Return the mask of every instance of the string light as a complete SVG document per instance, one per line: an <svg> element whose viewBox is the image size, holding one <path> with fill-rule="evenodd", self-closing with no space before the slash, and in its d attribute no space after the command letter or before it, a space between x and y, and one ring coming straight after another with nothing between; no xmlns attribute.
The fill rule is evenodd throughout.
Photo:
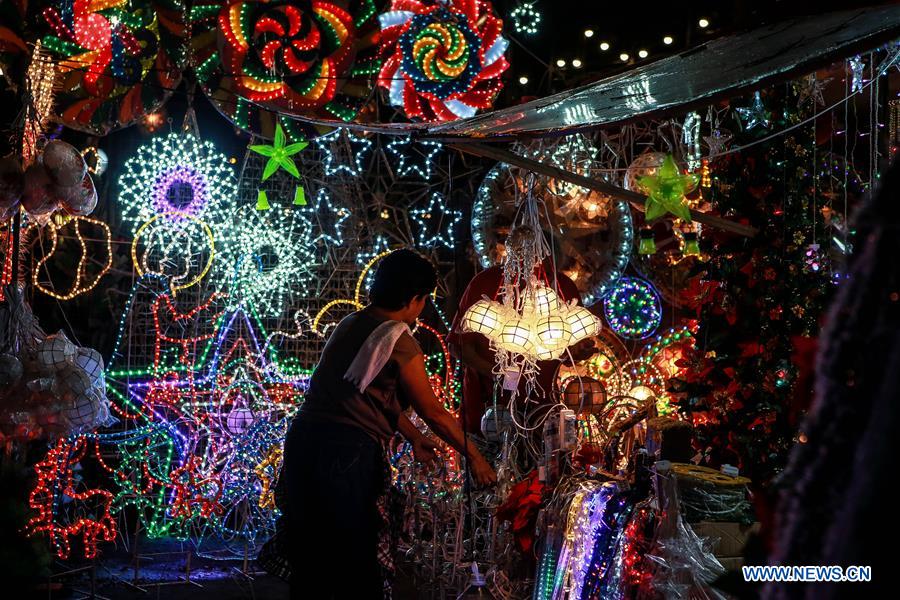
<svg viewBox="0 0 900 600"><path fill-rule="evenodd" d="M318 233L312 239L313 243L323 241L330 245L339 246L343 244L343 225L350 215L349 209L335 205L326 189L322 188L317 192L315 204L296 209L294 211L305 217L310 224L317 226Z"/></svg>
<svg viewBox="0 0 900 600"><path fill-rule="evenodd" d="M662 315L659 295L650 283L641 279L630 277L622 277L612 288L609 294L605 297L603 302L604 314L611 329L619 336L630 339L642 339L652 335L661 322Z"/></svg>
<svg viewBox="0 0 900 600"><path fill-rule="evenodd" d="M649 54L647 50L643 49L642 49L638 51L638 57L642 59L647 58L648 54Z"/></svg>
<svg viewBox="0 0 900 600"><path fill-rule="evenodd" d="M515 32L522 35L534 35L538 33L542 17L541 13L535 8L534 3L524 3L515 7L510 13L510 18Z"/></svg>
<svg viewBox="0 0 900 600"><path fill-rule="evenodd" d="M432 248L440 246L450 249L455 247L454 229L462 218L462 211L447 208L445 198L438 192L432 192L428 207L409 210L409 215L417 225L418 233L417 238L419 247ZM449 221L444 225L445 217Z"/></svg>
<svg viewBox="0 0 900 600"><path fill-rule="evenodd" d="M663 37L663 42L665 45L669 45L673 44L674 40L675 39L671 36L667 35Z"/></svg>
<svg viewBox="0 0 900 600"><path fill-rule="evenodd" d="M109 226L103 221L87 217L75 216L66 219L62 225L57 225L54 220L50 220L45 230L50 232L51 245L49 250L36 264L32 273L32 282L35 288L43 293L61 301L71 300L81 294L91 291L112 266L113 259L112 246L112 236ZM51 288L46 287L40 280L39 275L42 268L54 255L58 247L59 229L69 224L73 224L76 237L81 249L77 265L74 270L75 276L71 291L64 293L60 293ZM89 254L87 244L81 230L82 223L87 223L101 229L103 233L103 242L105 246L106 258L101 264L99 272L95 274L92 280L82 283L88 276L86 270L88 261L96 262L96 258ZM29 225L30 228L37 225Z"/></svg>
<svg viewBox="0 0 900 600"><path fill-rule="evenodd" d="M624 52L620 54L619 57L622 62L628 62L630 58L630 57L626 52L625 54Z"/></svg>
<svg viewBox="0 0 900 600"><path fill-rule="evenodd" d="M605 42L601 42L599 46L601 51L605 52L609 50L611 46L608 42L604 41Z"/></svg>
<svg viewBox="0 0 900 600"><path fill-rule="evenodd" d="M520 84L522 85L526 85L529 81L528 77L526 76L520 76L519 81Z"/></svg>
<svg viewBox="0 0 900 600"><path fill-rule="evenodd" d="M574 68L578 68L582 67L582 62L581 60L576 58L572 60L572 65Z"/></svg>
<svg viewBox="0 0 900 600"><path fill-rule="evenodd" d="M216 253L216 240L209 225L192 215L181 214L166 223L166 212L153 216L136 230L131 246L131 255L134 268L139 277L149 273L168 277L170 288L173 293L197 285L206 275L212 266ZM207 245L206 258L196 275L190 277L191 272L196 270L193 266L193 256L190 252L184 253L185 248L190 248L196 236L190 232L192 227L198 227L202 232ZM171 253L175 253L183 257L184 269L181 273L169 273L165 270L177 264ZM145 251L139 259L138 249L140 242L145 236L148 240L145 244ZM153 269L150 265L151 257L155 257L154 262L158 265L160 270ZM183 246L177 242L182 238L187 240ZM154 251L162 251L159 256L154 256ZM157 221L162 221L161 226L155 227Z"/></svg>
<svg viewBox="0 0 900 600"><path fill-rule="evenodd" d="M380 15L382 55L387 56L378 76L377 85L387 91L390 105L403 109L408 119L424 121L449 121L473 116L478 110L489 108L502 88L501 74L509 67L504 55L509 43L501 34L502 23L493 13L492 4L487 1L453 0L429 5L418 0L392 0L391 10Z"/></svg>
<svg viewBox="0 0 900 600"><path fill-rule="evenodd" d="M411 136L396 137L387 144L386 150L399 161L397 168L397 174L401 177L410 177L415 175L426 181L432 179L434 159L443 150L443 145L437 141L423 140L414 142ZM420 147L422 151L413 149L414 145ZM422 158L421 162L413 156L417 155Z"/></svg>
<svg viewBox="0 0 900 600"><path fill-rule="evenodd" d="M287 207L277 207L261 213L249 207L243 207L222 241L222 259L218 261L214 277L220 288L227 286L231 291L232 302L249 304L263 316L277 316L298 297L306 293L315 273L315 268L320 262L315 253L316 230L309 218L315 218L325 225L330 218L319 210L324 206L329 212L332 207L325 191L321 189L315 206L302 209ZM338 227L344 217L334 221L335 229L321 233L318 239L335 240L334 235L340 235Z"/></svg>
<svg viewBox="0 0 900 600"><path fill-rule="evenodd" d="M331 176L339 174L343 172L352 177L357 177L362 173L365 160L373 145L372 141L362 136L358 136L346 129L338 128L330 133L316 138L314 142L324 156L324 167L326 175ZM342 136L351 147L352 162L338 162L332 145L342 142Z"/></svg>
<svg viewBox="0 0 900 600"><path fill-rule="evenodd" d="M560 68L564 68L566 65L566 61L563 59L558 59L556 62L556 66Z"/></svg>
<svg viewBox="0 0 900 600"><path fill-rule="evenodd" d="M701 28L707 28L710 24L709 20L705 18L701 18L698 22L698 26Z"/></svg>
<svg viewBox="0 0 900 600"><path fill-rule="evenodd" d="M179 222L191 217L205 222L214 228L230 220L233 198L237 198L237 184L233 170L224 154L217 151L212 143L202 140L191 134L172 133L166 136L158 137L138 149L137 153L126 161L119 181L120 191L118 197L123 221L130 224L134 234L154 216L166 222Z"/></svg>

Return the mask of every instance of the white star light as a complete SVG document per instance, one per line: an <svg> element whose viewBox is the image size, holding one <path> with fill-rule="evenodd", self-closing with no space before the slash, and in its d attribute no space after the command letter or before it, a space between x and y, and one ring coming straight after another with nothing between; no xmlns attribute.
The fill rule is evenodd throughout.
<svg viewBox="0 0 900 600"><path fill-rule="evenodd" d="M400 177L409 177L415 174L427 181L431 179L433 162L436 155L442 150L443 146L438 142L427 140L418 141L414 144L411 136L394 138L386 147L387 151L398 159L397 172ZM419 161L416 156L420 157L424 160ZM421 146L421 150L414 147Z"/></svg>
<svg viewBox="0 0 900 600"><path fill-rule="evenodd" d="M741 117L745 120L745 129L750 130L760 125L764 128L768 128L770 124L770 113L766 111L761 99L761 93L756 91L751 106L738 108L736 110Z"/></svg>
<svg viewBox="0 0 900 600"><path fill-rule="evenodd" d="M462 212L454 209L447 210L444 197L439 192L434 192L427 207L410 210L409 213L418 227L418 245L425 248L433 248L441 245L449 249L454 247L455 241L453 232L454 228L462 219ZM450 220L444 229L445 216Z"/></svg>
<svg viewBox="0 0 900 600"><path fill-rule="evenodd" d="M343 172L353 177L357 177L362 173L365 160L373 145L372 141L362 136L358 136L347 130L338 128L328 134L316 138L314 142L324 155L324 167L326 176L332 176ZM332 145L342 141L342 135L346 136L351 148L352 159L346 163L339 162L336 154L332 149Z"/></svg>
<svg viewBox="0 0 900 600"><path fill-rule="evenodd" d="M323 240L332 245L343 245L343 236L342 232L343 224L350 216L350 210L342 206L336 206L332 203L329 193L324 189L320 189L316 196L315 202L295 210L311 223L318 225L319 233L313 240L317 242Z"/></svg>

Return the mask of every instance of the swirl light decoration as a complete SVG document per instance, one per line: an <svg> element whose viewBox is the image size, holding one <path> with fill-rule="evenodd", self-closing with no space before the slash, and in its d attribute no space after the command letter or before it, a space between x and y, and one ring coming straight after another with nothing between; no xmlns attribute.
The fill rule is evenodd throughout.
<svg viewBox="0 0 900 600"><path fill-rule="evenodd" d="M382 32L380 46L386 58L378 77L378 86L387 90L390 104L403 110L409 119L421 121L450 121L473 116L478 110L489 108L503 86L500 77L509 66L504 56L509 43L502 35L502 21L494 15L492 4L485 0L450 0L446 2L430 3L418 0L392 0L390 10L379 16Z"/></svg>
<svg viewBox="0 0 900 600"><path fill-rule="evenodd" d="M162 105L179 83L183 64L184 3L180 0L50 0L42 13L48 32L41 40L44 47L51 52L61 71L60 88L56 95L57 118L66 126L93 134L104 135L115 129L129 125Z"/></svg>
<svg viewBox="0 0 900 600"><path fill-rule="evenodd" d="M374 0L272 0L199 0L192 9L194 64L203 89L220 110L240 128L269 136L274 129L273 114L351 121L370 97L371 78L379 70L378 46L371 41L377 33L376 8ZM286 119L280 119L287 130ZM271 110L269 115L259 113Z"/></svg>

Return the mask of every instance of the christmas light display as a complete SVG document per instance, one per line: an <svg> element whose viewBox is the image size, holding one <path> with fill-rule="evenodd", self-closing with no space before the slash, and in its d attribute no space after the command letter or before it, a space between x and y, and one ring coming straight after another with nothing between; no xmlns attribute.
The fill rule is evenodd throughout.
<svg viewBox="0 0 900 600"><path fill-rule="evenodd" d="M650 283L641 279L630 277L622 277L603 300L604 315L611 329L619 336L630 339L642 339L652 335L661 322L662 315L659 295Z"/></svg>
<svg viewBox="0 0 900 600"><path fill-rule="evenodd" d="M381 64L378 46L371 41L377 34L376 6L373 0L343 0L303 2L280 0L265 2L237 0L201 0L193 5L190 18L193 29L194 64L202 87L217 107L239 127L260 133L258 126L272 113L327 119L352 120L370 97L372 75L378 72Z"/></svg>
<svg viewBox="0 0 900 600"><path fill-rule="evenodd" d="M319 137L314 140L315 144L324 155L324 164L325 174L329 176L345 173L351 177L358 177L363 171L365 162L373 145L372 141L362 136L358 136L347 130L338 128L328 134ZM333 146L345 143L349 146L350 162L341 162L335 155Z"/></svg>
<svg viewBox="0 0 900 600"><path fill-rule="evenodd" d="M297 142L290 144L286 144L287 140L282 126L278 123L272 145L257 144L249 146L251 150L268 158L262 177L262 181L266 180L279 169L283 169L294 177L299 179L300 175L292 156L307 147L308 142Z"/></svg>
<svg viewBox="0 0 900 600"><path fill-rule="evenodd" d="M43 459L35 465L37 481L29 496L29 508L36 513L30 519L27 525L28 535L43 534L48 538L58 557L64 560L71 555L70 538L78 535L82 536L85 558L94 558L97 554L97 542L102 541L113 542L117 533L117 524L110 511L114 495L107 490L84 488L75 472L75 468L85 456L88 444L88 437L79 436L71 440L60 438ZM70 502L78 505L89 504L89 516L78 516L67 523L60 521L60 513L67 508L65 504Z"/></svg>
<svg viewBox="0 0 900 600"><path fill-rule="evenodd" d="M315 203L295 210L299 214L304 216L309 222L311 227L315 226L318 232L313 238L313 242L323 242L336 246L343 244L343 229L344 223L350 216L349 209L335 205L332 201L329 193L324 189L317 191Z"/></svg>
<svg viewBox="0 0 900 600"><path fill-rule="evenodd" d="M863 90L864 76L865 64L860 56L858 55L848 60L848 66L851 76L851 84L850 88L852 94Z"/></svg>
<svg viewBox="0 0 900 600"><path fill-rule="evenodd" d="M642 176L637 178L637 186L648 195L645 207L645 217L647 221L652 221L670 213L687 222L691 222L691 216L690 211L685 202L685 195L697 187L699 177L692 174L681 174L671 154L666 156L655 174Z"/></svg>
<svg viewBox="0 0 900 600"><path fill-rule="evenodd" d="M541 13L536 9L534 3L523 3L515 7L510 13L510 18L512 22L514 31L517 33L525 35L534 35L538 32L542 17Z"/></svg>
<svg viewBox="0 0 900 600"><path fill-rule="evenodd" d="M417 244L423 248L432 248L440 246L450 249L454 248L455 242L454 229L461 220L462 212L455 209L447 209L444 196L438 192L433 192L430 197L428 205L424 208L418 208L408 211L417 227Z"/></svg>
<svg viewBox="0 0 900 600"><path fill-rule="evenodd" d="M746 130L750 130L759 127L764 129L769 127L771 119L771 113L765 109L761 97L761 93L758 91L754 93L752 104L748 107L740 107L735 109L744 121L744 126Z"/></svg>
<svg viewBox="0 0 900 600"><path fill-rule="evenodd" d="M230 290L230 301L236 303L246 302L264 316L276 316L293 303L292 299L306 293L314 272L314 267L322 261L315 254L316 229L311 218L323 224L332 223L332 228L321 233L321 239L334 240L340 235L340 224L344 218L331 214L331 205L326 192L320 190L318 203L306 212L299 208L278 206L263 213L244 206L237 213L234 224L223 234L221 256L216 262L213 277L219 288L226 287Z"/></svg>
<svg viewBox="0 0 900 600"><path fill-rule="evenodd" d="M386 59L378 76L378 85L386 90L391 105L403 109L409 119L427 121L449 121L473 116L479 109L489 108L502 87L500 76L509 67L504 55L509 42L501 35L502 23L493 13L493 6L486 0L452 0L441 3L427 3L416 0L393 0L389 11L378 16L382 28L380 47Z"/></svg>
<svg viewBox="0 0 900 600"><path fill-rule="evenodd" d="M112 235L109 227L105 222L87 217L73 217L61 219L63 222L59 227L53 219L44 230L50 233L50 247L44 255L35 265L32 275L32 281L34 288L58 300L66 301L74 298L95 288L101 279L109 270L112 266L113 259L112 246ZM55 286L47 287L41 282L40 275L46 264L53 258L59 243L59 235L58 230L72 223L76 237L81 249L78 262L75 268L74 280L68 292L60 293L55 290ZM82 231L82 223L89 224L102 230L105 258L100 260L89 252L87 242ZM99 272L88 275L87 268L89 262L100 263ZM38 227L30 224L29 228Z"/></svg>
<svg viewBox="0 0 900 600"><path fill-rule="evenodd" d="M119 181L120 191L118 197L122 212L122 220L130 224L133 233L154 217L166 223L183 221L191 216L215 228L229 220L234 200L237 195L237 185L233 170L226 156L218 152L211 142L201 140L191 134L172 133L154 139L140 148L135 155L126 161Z"/></svg>
<svg viewBox="0 0 900 600"><path fill-rule="evenodd" d="M56 111L59 119L69 127L100 135L132 123L158 108L178 85L181 75L178 63L182 60L179 36L183 33L184 3L179 0L107 0L93 1L50 0L42 14L49 33L42 38L43 46L51 52L64 75L56 101Z"/></svg>
<svg viewBox="0 0 900 600"><path fill-rule="evenodd" d="M433 165L436 155L440 153L443 147L441 143L429 140L414 141L412 137L395 137L385 147L388 153L398 160L396 167L397 174L401 177L411 177L415 175L428 182L432 176ZM414 150L414 146L420 146L422 150ZM421 160L414 156L413 153L418 154Z"/></svg>

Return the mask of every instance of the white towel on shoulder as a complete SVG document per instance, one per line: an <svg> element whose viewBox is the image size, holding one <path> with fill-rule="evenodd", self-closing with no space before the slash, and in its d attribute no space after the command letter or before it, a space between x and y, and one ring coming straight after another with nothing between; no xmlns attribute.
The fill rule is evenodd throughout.
<svg viewBox="0 0 900 600"><path fill-rule="evenodd" d="M368 336L344 375L344 379L354 384L359 391L363 392L388 362L398 339L404 332L411 333L410 328L406 323L394 320L388 320L381 324Z"/></svg>

